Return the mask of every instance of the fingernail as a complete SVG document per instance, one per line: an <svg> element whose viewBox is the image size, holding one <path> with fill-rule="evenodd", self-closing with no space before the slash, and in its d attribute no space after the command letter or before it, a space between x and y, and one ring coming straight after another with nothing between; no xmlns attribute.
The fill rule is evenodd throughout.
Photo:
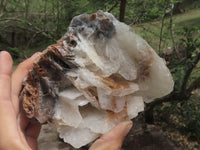
<svg viewBox="0 0 200 150"><path fill-rule="evenodd" d="M2 53L2 52L1 50L0 53L0 57Z"/></svg>
<svg viewBox="0 0 200 150"><path fill-rule="evenodd" d="M2 55L2 51L0 51L0 62L2 60L1 57Z"/></svg>
<svg viewBox="0 0 200 150"><path fill-rule="evenodd" d="M10 55L7 51L0 51L0 68L3 69L1 68L10 69L11 68L12 70L12 62L13 64L12 59Z"/></svg>
<svg viewBox="0 0 200 150"><path fill-rule="evenodd" d="M0 51L0 55L1 55L6 51Z"/></svg>
<svg viewBox="0 0 200 150"><path fill-rule="evenodd" d="M8 52L5 51L0 51L0 59L1 61L4 56L3 55Z"/></svg>

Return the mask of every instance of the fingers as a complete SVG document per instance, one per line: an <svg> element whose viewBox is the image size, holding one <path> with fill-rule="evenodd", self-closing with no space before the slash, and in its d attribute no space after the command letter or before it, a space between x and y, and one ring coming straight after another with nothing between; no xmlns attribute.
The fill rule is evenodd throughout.
<svg viewBox="0 0 200 150"><path fill-rule="evenodd" d="M37 139L37 138L39 135L41 127L41 124L39 122L35 121L36 122L30 122L30 123L27 127L26 131L25 132L27 133L25 133L27 137L32 137L33 139Z"/></svg>
<svg viewBox="0 0 200 150"><path fill-rule="evenodd" d="M12 63L13 65L12 59L8 52L4 51L3 50L0 54L0 100L7 101L11 100L10 94L11 88L11 79L12 67Z"/></svg>
<svg viewBox="0 0 200 150"><path fill-rule="evenodd" d="M20 64L18 66L12 75L12 100L14 107L15 111L16 109L17 115L19 111L19 99L18 101L19 94L21 90L22 86L22 83L24 79L27 75L29 71L32 67L32 65L34 61L41 53L35 53L34 55Z"/></svg>
<svg viewBox="0 0 200 150"><path fill-rule="evenodd" d="M89 150L120 150L121 147L124 139L126 135L127 135L132 126L132 121L127 121L123 122L119 124L107 133L102 136L96 141L95 142L90 148Z"/></svg>
<svg viewBox="0 0 200 150"><path fill-rule="evenodd" d="M20 118L20 125L22 132L24 132L25 135L36 139L39 135L41 126L41 124L36 121L35 122L31 121L30 123L30 119L26 117L25 113L23 112L21 112L19 116Z"/></svg>
<svg viewBox="0 0 200 150"><path fill-rule="evenodd" d="M0 139L2 139L7 140L5 139L11 136L16 136L17 134L17 130L16 119L11 100L11 81L12 63L12 59L8 52L2 51L0 54L0 121L1 125L0 132Z"/></svg>
<svg viewBox="0 0 200 150"><path fill-rule="evenodd" d="M41 125L37 122L31 122L27 127L25 135L26 135L26 139L30 147L34 150L38 149L37 148L37 139L39 135L41 127Z"/></svg>
<svg viewBox="0 0 200 150"><path fill-rule="evenodd" d="M12 98L11 76L12 70L12 59L10 55L6 52L5 53L4 51L0 53L0 127L0 149L29 149L28 146L27 142L25 140L24 136L20 136L22 132L20 132L17 123L16 113L14 109ZM17 93L16 99L18 102L18 95L20 91L21 89L21 85L19 85L19 79L22 80L21 83L22 84L23 79L19 78L24 75L19 72L23 72L25 67L19 67L18 73L16 73L14 78L12 78L12 82L16 85L13 89L17 90L18 94ZM26 66L26 65L30 66L31 59L29 59L29 61L23 65ZM34 134L38 134L38 130L37 132Z"/></svg>

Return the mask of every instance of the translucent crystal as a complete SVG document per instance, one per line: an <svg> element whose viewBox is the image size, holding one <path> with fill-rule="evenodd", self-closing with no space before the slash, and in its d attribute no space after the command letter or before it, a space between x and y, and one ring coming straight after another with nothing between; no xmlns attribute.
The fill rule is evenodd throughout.
<svg viewBox="0 0 200 150"><path fill-rule="evenodd" d="M125 24L120 22L111 14L106 12L99 11L94 14L83 14L73 18L66 34L59 40L57 44L49 46L37 60L34 65L27 78L24 89L22 92L23 98L23 107L26 113L29 118L36 118L40 123L51 122L57 129L61 137L66 142L77 148L87 144L96 139L99 135L107 132L117 124L122 121L134 118L140 112L144 110L144 102L150 102L156 99L164 96L170 93L173 89L173 79L163 59L159 57L149 45L139 35L135 34L132 28Z"/></svg>

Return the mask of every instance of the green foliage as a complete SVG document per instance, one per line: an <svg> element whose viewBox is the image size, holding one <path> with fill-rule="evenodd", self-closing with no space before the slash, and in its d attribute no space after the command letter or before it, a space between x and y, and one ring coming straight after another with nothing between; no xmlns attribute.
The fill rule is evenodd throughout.
<svg viewBox="0 0 200 150"><path fill-rule="evenodd" d="M33 46L37 45L38 41L43 41L50 40L55 42L57 40L66 32L67 27L74 16L84 13L92 13L98 10L109 11L113 14L118 18L120 11L120 0L79 0L75 1L65 0L60 0L56 1L50 0L39 0L35 1L27 0L6 0L6 5L2 7L4 7L5 11L2 15L0 19L0 34L3 39L6 39L6 43L13 44L8 46L14 47L26 44L24 51ZM178 0L154 0L150 1L144 0L127 0L126 10L125 17L125 22L133 24L150 21L162 18L165 13L169 13L172 4L177 4ZM11 35L13 31L15 34L15 42L11 41L12 38ZM170 42L165 38L163 46L167 46ZM167 37L167 33L163 33L163 37Z"/></svg>
<svg viewBox="0 0 200 150"><path fill-rule="evenodd" d="M191 139L200 142L200 91L198 90L199 86L200 76L199 68L200 52L200 36L199 32L200 26L196 26L194 27L185 27L181 30L178 31L179 38L175 47L170 55L169 63L168 65L173 76L175 83L174 93L178 93L178 97L174 98L172 102L166 102L159 105L154 108L156 121L166 130L168 128L172 128L173 130L177 130L184 134Z"/></svg>
<svg viewBox="0 0 200 150"><path fill-rule="evenodd" d="M182 127L183 132L187 133L192 138L194 138L200 141L200 101L199 103L200 98L194 95L195 96L191 97L190 101L186 101L181 103L180 113L181 111L183 112L180 114L181 113L177 114L180 115L179 120L186 126Z"/></svg>
<svg viewBox="0 0 200 150"><path fill-rule="evenodd" d="M134 24L144 22L151 21L153 20L162 18L165 14L167 14L171 12L171 7L173 7L177 2L178 4L178 0L153 0L149 1L145 0L129 0L128 3L127 8L127 12L131 14L130 18L126 18L131 22Z"/></svg>
<svg viewBox="0 0 200 150"><path fill-rule="evenodd" d="M174 79L175 83L174 93L179 93L179 98L176 98L171 102L164 103L160 106L155 107L155 115L161 126L166 129L170 126L196 140L200 141L200 96L195 94L195 89L200 88L200 81L196 83L200 77L200 63L198 63L198 58L200 55L200 26L194 26L200 24L199 14L199 10L195 11L195 15L190 13L173 17L171 16L190 5L190 10L192 7L199 7L199 0L193 0L192 2L189 0L127 0L125 18L125 22L129 24L135 25L136 31L139 34L155 49L160 49L166 59L166 60ZM120 9L120 0L78 0L74 1L68 0L39 0L35 1L27 0L5 0L6 2L4 6L0 6L0 49L6 49L11 53L15 60L15 64L16 64L23 59L30 56L36 51L45 49L49 45L55 43L66 31L67 27L74 16L84 13L92 13L98 10L109 11L117 18L119 17ZM171 54L165 55L163 52L167 50ZM189 88L193 89L188 93L187 94ZM161 35L161 28L163 28Z"/></svg>
<svg viewBox="0 0 200 150"><path fill-rule="evenodd" d="M200 77L200 73L199 75L195 70L195 68L198 62L198 56L200 53L200 36L197 31L200 29L200 26L195 26L197 27L193 27L187 28L189 27L184 27L183 30L179 31L178 34L180 35L180 39L177 41L177 45L171 55L170 62L168 66L169 67L171 72L173 75L175 83L175 89L176 91L180 91L183 83L184 77L188 71L189 70L191 69L195 72L193 73L191 72L190 76L193 80L199 77Z"/></svg>
<svg viewBox="0 0 200 150"><path fill-rule="evenodd" d="M155 108L156 112L156 117L158 118L159 116L159 122L160 124L165 130L169 128L175 129L186 135L190 138L190 139L199 141L200 143L200 97L195 94L189 99L191 100L183 101L176 101L173 103L165 103L161 105L163 106L158 106ZM165 122L164 124L160 122Z"/></svg>

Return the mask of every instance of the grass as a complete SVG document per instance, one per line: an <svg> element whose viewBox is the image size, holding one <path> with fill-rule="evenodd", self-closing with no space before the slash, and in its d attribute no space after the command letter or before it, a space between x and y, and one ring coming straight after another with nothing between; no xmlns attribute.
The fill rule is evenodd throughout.
<svg viewBox="0 0 200 150"><path fill-rule="evenodd" d="M194 25L200 24L200 9L196 9L189 11L183 14L174 16L174 23L178 26L176 27L181 27L185 26Z"/></svg>
<svg viewBox="0 0 200 150"><path fill-rule="evenodd" d="M160 33L161 25L161 21L153 21L155 22L141 23L143 24L134 25L133 27L136 33L143 37L157 52L159 47ZM186 26L186 27L190 27L198 25L200 25L200 8L196 8L198 9L188 10L187 12L173 16L173 31L175 31L177 31L181 29ZM168 18L165 19L163 34L163 41L161 45L161 50L166 51L164 50L170 49L171 46L172 48L172 40L171 40L169 28L168 29L170 19ZM176 39L177 37L175 33L175 32L174 33L174 38Z"/></svg>

